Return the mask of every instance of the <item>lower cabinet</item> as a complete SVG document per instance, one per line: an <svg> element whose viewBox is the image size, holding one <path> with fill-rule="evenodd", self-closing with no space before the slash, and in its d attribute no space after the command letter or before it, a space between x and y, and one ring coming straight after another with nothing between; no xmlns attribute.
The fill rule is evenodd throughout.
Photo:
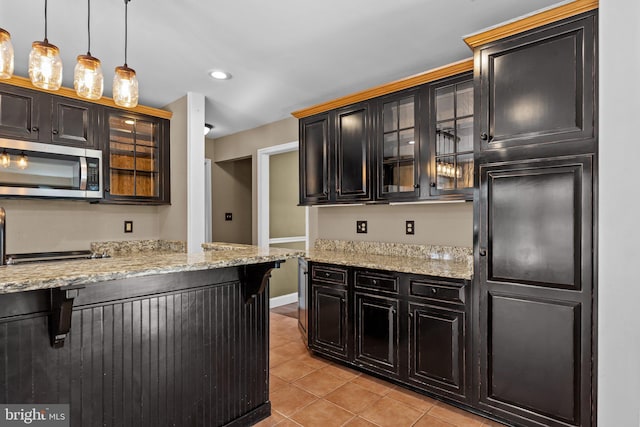
<svg viewBox="0 0 640 427"><path fill-rule="evenodd" d="M309 262L310 275L309 316L309 347L318 354L341 360L351 366L440 397L466 404L470 402L469 376L471 371L469 354L471 342L469 309L468 305L469 281L346 267Z"/></svg>
<svg viewBox="0 0 640 427"><path fill-rule="evenodd" d="M398 353L400 349L399 340L399 333L398 310L399 303L398 299L375 296L355 292L355 314L354 318L355 328L355 352L354 359L356 363L386 372L391 375L398 376L399 372L399 360Z"/></svg>

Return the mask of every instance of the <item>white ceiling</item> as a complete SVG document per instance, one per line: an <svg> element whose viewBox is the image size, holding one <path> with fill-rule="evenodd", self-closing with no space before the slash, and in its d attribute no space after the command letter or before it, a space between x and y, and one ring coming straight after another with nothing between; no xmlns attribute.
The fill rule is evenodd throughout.
<svg viewBox="0 0 640 427"><path fill-rule="evenodd" d="M137 71L140 87L140 103L160 108L191 91L206 95L206 122L215 125L212 137L219 137L289 117L292 111L414 74L471 56L471 52L462 40L463 36L554 4L556 0L227 0L132 0L129 4L129 41L128 64ZM64 66L63 86L71 87L75 56L86 53L87 45L86 21L88 0L50 0L48 7L48 40L60 48ZM114 68L124 63L124 0L92 0L92 54L102 61L105 78L105 95L110 97ZM11 33L15 51L15 74L27 77L27 63L31 42L44 38L44 0L0 0L0 26ZM224 69L234 76L229 81L213 81L206 72L214 68Z"/></svg>

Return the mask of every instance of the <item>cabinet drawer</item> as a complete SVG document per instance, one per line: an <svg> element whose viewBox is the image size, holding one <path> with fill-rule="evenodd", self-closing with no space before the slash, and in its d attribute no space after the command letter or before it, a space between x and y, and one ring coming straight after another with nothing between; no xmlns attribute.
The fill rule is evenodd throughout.
<svg viewBox="0 0 640 427"><path fill-rule="evenodd" d="M437 282L412 280L410 283L410 295L429 299L449 301L457 303L464 304L465 300L464 284L457 285L452 283Z"/></svg>
<svg viewBox="0 0 640 427"><path fill-rule="evenodd" d="M399 278L395 276L386 276L375 273L363 272L355 271L355 287L357 288L372 289L395 293L398 293L398 284Z"/></svg>
<svg viewBox="0 0 640 427"><path fill-rule="evenodd" d="M318 266L313 265L312 268L312 280L320 280L324 282L332 283L342 285L347 285L347 269L337 268L334 267Z"/></svg>

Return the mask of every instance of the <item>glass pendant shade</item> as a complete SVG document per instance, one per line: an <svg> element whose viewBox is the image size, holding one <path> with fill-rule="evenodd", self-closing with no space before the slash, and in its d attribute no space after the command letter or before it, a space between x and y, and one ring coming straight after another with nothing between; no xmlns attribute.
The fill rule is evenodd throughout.
<svg viewBox="0 0 640 427"><path fill-rule="evenodd" d="M10 166L11 162L10 156L8 152L5 149L0 156L0 164L3 168L7 168Z"/></svg>
<svg viewBox="0 0 640 427"><path fill-rule="evenodd" d="M14 69L14 50L11 42L10 33L1 28L0 29L0 79L8 79L12 77Z"/></svg>
<svg viewBox="0 0 640 427"><path fill-rule="evenodd" d="M34 86L48 90L58 90L62 82L62 63L58 48L51 44L50 45L46 39L42 42L36 41L32 43L32 49L29 58L29 76Z"/></svg>
<svg viewBox="0 0 640 427"><path fill-rule="evenodd" d="M134 70L125 66L119 66L115 68L115 74L113 82L113 99L116 105L129 108L137 107L138 101L138 81Z"/></svg>
<svg viewBox="0 0 640 427"><path fill-rule="evenodd" d="M104 80L100 60L89 55L79 55L77 58L77 62L74 71L74 87L78 96L88 99L100 99L102 95L104 86Z"/></svg>

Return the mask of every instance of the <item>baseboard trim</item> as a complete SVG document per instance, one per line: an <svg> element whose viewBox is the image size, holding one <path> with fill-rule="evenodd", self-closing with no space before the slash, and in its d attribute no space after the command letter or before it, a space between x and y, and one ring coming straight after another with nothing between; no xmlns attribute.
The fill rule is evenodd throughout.
<svg viewBox="0 0 640 427"><path fill-rule="evenodd" d="M283 295L276 297L270 298L270 308L273 308L285 305L299 301L298 300L298 294L297 292L289 294Z"/></svg>

